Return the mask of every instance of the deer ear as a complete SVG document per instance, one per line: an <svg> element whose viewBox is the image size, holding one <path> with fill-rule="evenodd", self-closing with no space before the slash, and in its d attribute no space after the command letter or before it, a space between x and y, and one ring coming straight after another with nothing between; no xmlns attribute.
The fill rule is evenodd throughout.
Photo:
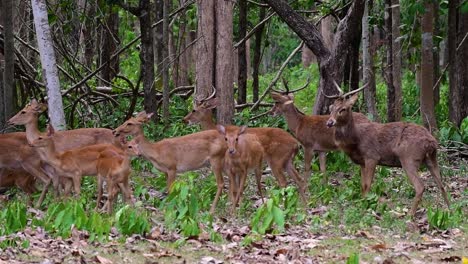
<svg viewBox="0 0 468 264"><path fill-rule="evenodd" d="M47 136L49 136L49 137L54 135L55 134L55 130L53 126L51 126L53 125L49 123L47 126Z"/></svg>
<svg viewBox="0 0 468 264"><path fill-rule="evenodd" d="M346 104L347 102L347 105L352 106L356 103L357 100L359 95L357 93L353 95L347 100Z"/></svg>
<svg viewBox="0 0 468 264"><path fill-rule="evenodd" d="M238 134L240 135L245 133L247 128L247 126L243 125L245 126L241 126Z"/></svg>
<svg viewBox="0 0 468 264"><path fill-rule="evenodd" d="M283 97L279 94L275 92L271 92L270 95L272 99L276 102L281 102L281 97Z"/></svg>
<svg viewBox="0 0 468 264"><path fill-rule="evenodd" d="M225 128L223 125L217 125L216 127L218 132L223 135L227 134L226 133Z"/></svg>
<svg viewBox="0 0 468 264"><path fill-rule="evenodd" d="M219 104L219 102L218 98L214 98L204 103L203 108L208 109L212 109L216 108Z"/></svg>

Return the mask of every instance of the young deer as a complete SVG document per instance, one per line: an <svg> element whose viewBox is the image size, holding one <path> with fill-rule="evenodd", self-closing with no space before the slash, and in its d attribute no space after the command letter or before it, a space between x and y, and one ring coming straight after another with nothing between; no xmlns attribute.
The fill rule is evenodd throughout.
<svg viewBox="0 0 468 264"><path fill-rule="evenodd" d="M372 122L360 123L355 122L355 116L351 114L351 109L358 98L357 92L363 88L342 95L341 89L339 96L335 96L330 98L338 98L330 107L331 113L327 123L327 127L336 127L335 136L338 145L353 161L361 166L361 180L362 194L365 195L369 192L374 176L376 165L381 165L393 167L402 167L407 174L412 184L415 189L416 193L410 213L413 218L424 191L424 186L418 174L418 170L422 162L428 167L438 186L446 203L449 207L449 201L440 178L440 172L437 160L437 152L438 144L436 139L423 127L415 124L404 122L395 122L384 124L376 123ZM345 97L354 93L349 99Z"/></svg>
<svg viewBox="0 0 468 264"><path fill-rule="evenodd" d="M152 113L141 112L135 117L128 120L114 130L114 136L133 136L138 150L142 156L149 160L155 167L166 175L168 191L170 190L173 183L178 172L182 172L195 170L210 164L217 181L217 192L211 207L210 212L213 214L224 185L222 174L223 169L224 155L227 147L223 137L215 130L204 131L184 136L165 139L157 142L150 142L144 136L142 126L150 120Z"/></svg>
<svg viewBox="0 0 468 264"><path fill-rule="evenodd" d="M302 145L304 149L304 178L309 178L311 174L311 170L310 169L314 151L319 153L320 172L326 172L326 152L338 149L334 137L334 129L327 128L326 123L329 117L328 115L306 115L297 109L293 102L293 94L288 91L283 91L281 92L272 92L271 96L275 104L270 113L274 116L282 114L285 118L289 128ZM363 115L359 113L352 113L358 122L368 122L369 120Z"/></svg>
<svg viewBox="0 0 468 264"><path fill-rule="evenodd" d="M134 148L134 144L128 143L125 147L125 152L117 151L113 148L110 148L105 150L99 154L97 164L98 186L98 193L96 206L96 210L100 204L102 196L102 186L104 181L107 181L108 199L103 208L107 208L109 214L112 212L114 201L117 194L117 189L120 188L125 202L130 203L132 202L131 197L131 191L129 187L129 176L131 172L130 160L130 156L134 156L138 154Z"/></svg>
<svg viewBox="0 0 468 264"><path fill-rule="evenodd" d="M40 157L41 161L53 168L52 177L56 179L60 179L60 177L71 179L75 191L75 195L79 196L81 188L81 178L85 175L97 175L97 164L99 155L104 151L113 151L119 153L123 153L122 149L110 144L98 144L74 149L63 152L58 152L55 146L55 132L52 126L50 124L47 129L48 132L46 136L40 136L31 142L31 146L35 148ZM67 180L65 188L65 194L68 195L71 187L70 182Z"/></svg>
<svg viewBox="0 0 468 264"><path fill-rule="evenodd" d="M21 169L17 170L4 169L0 169L0 187L9 187L16 186L29 195L29 196L37 191L35 184L35 179L32 175L25 171Z"/></svg>
<svg viewBox="0 0 468 264"><path fill-rule="evenodd" d="M244 189L248 171L250 170L254 170L259 193L263 202L263 195L261 186L262 164L264 151L262 146L255 135L246 133L246 126L239 127L235 126L226 126L218 125L217 128L218 132L224 137L228 147L225 154L224 171L228 174L230 182L229 188L233 209L239 204Z"/></svg>
<svg viewBox="0 0 468 264"><path fill-rule="evenodd" d="M59 131L55 133L54 138L55 147L58 152L62 152L80 147L103 143L114 144L120 147L120 142L113 137L111 129L99 128L82 128L78 129L65 131ZM30 143L42 135L38 128L38 121L39 115L47 109L47 105L40 103L34 99L14 116L8 120L8 123L12 125L24 125L26 129L26 137L28 142ZM53 181L54 189L58 192L59 179L52 179ZM46 192L47 188L43 190ZM41 203L42 201L37 202Z"/></svg>
<svg viewBox="0 0 468 264"><path fill-rule="evenodd" d="M295 182L301 195L302 199L305 199L306 184L297 171L294 165L294 158L298 152L299 148L297 140L287 132L279 128L247 128L246 133L257 136L260 143L264 150L264 158L271 169L274 176L277 179L279 186L283 188L287 186L287 182L284 173L284 169ZM184 117L184 122L188 124L201 124L202 130L207 130L216 129L216 125L212 116L212 109L216 108L218 104L217 98L214 98L215 91L211 96L196 102L193 111Z"/></svg>

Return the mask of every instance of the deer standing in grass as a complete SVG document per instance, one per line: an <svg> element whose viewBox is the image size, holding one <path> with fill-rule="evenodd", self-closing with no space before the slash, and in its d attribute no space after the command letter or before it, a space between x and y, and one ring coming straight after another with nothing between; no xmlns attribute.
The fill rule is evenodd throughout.
<svg viewBox="0 0 468 264"><path fill-rule="evenodd" d="M72 183L76 196L80 196L81 186L81 177L87 175L97 175L97 164L100 154L104 151L112 151L118 153L123 153L122 149L112 144L97 144L69 150L64 152L58 152L54 141L55 133L53 127L49 124L47 131L47 135L40 136L30 143L39 155L41 160L53 168L51 177L55 179L59 179L62 177L70 179L72 182L66 180L64 193L68 196Z"/></svg>
<svg viewBox="0 0 468 264"><path fill-rule="evenodd" d="M152 113L141 112L135 117L128 120L114 130L114 136L133 136L139 153L148 160L159 170L165 174L167 181L167 187L170 192L173 183L178 172L192 171L198 169L207 165L211 165L212 170L215 175L217 183L217 192L209 212L214 213L214 211L224 186L224 182L222 174L223 168L224 156L227 147L223 137L215 130L204 131L184 136L165 139L157 142L151 142L146 139L143 133L142 125L150 121Z"/></svg>
<svg viewBox="0 0 468 264"><path fill-rule="evenodd" d="M246 133L257 136L259 142L264 150L264 158L271 169L274 176L278 182L279 186L283 188L287 186L287 182L284 173L285 170L298 186L298 189L302 199L305 200L305 191L307 186L297 171L294 165L294 159L299 150L298 141L287 132L279 128L247 128ZM183 118L184 122L190 125L195 124L200 124L203 130L216 130L217 128L212 116L212 110L218 106L217 98L214 97L216 92L215 90L209 97L201 100L197 100L193 110Z"/></svg>
<svg viewBox="0 0 468 264"><path fill-rule="evenodd" d="M371 122L361 123L357 123L351 109L358 98L357 92L363 89L364 87L343 95L341 89L336 85L340 92L338 96L326 97L333 98L337 98L330 107L331 113L327 123L327 127L336 127L335 134L335 139L338 145L353 161L361 166L361 187L363 196L369 192L374 177L376 165L381 165L393 167L402 167L408 176L410 181L414 188L416 193L410 213L413 218L424 191L424 186L419 175L418 170L421 164L425 164L428 168L441 192L447 206L449 206L449 201L440 177L440 172L437 160L437 153L438 143L428 130L421 126L415 124L404 122L395 122L384 124ZM353 95L348 99L345 98L350 95Z"/></svg>
<svg viewBox="0 0 468 264"><path fill-rule="evenodd" d="M107 208L109 214L112 212L113 206L117 193L117 189L120 188L125 202L132 203L131 196L131 191L129 185L129 177L131 173L130 156L138 155L132 142L130 142L124 146L126 151L115 151L114 147L105 150L99 154L97 163L98 189L96 208L97 209L100 204L102 196L102 185L105 180L107 184L108 199L103 208Z"/></svg>
<svg viewBox="0 0 468 264"><path fill-rule="evenodd" d="M54 134L54 141L57 152L62 152L80 147L102 143L113 144L121 148L120 141L115 139L110 129L100 128L82 128L78 129L65 131L59 131ZM47 105L40 103L34 99L7 122L12 125L24 125L26 129L26 140L30 143L42 135L38 127L38 121L39 115L47 109ZM58 193L59 178L55 179L52 179L54 187ZM42 199L39 199L38 204L42 203ZM49 177L52 173L48 173ZM43 191L47 191L46 187Z"/></svg>
<svg viewBox="0 0 468 264"><path fill-rule="evenodd" d="M285 81L286 91L277 91L270 94L275 104L271 110L271 115L275 116L283 114L290 130L303 146L304 150L304 178L309 178L311 174L311 164L314 152L318 152L319 157L320 171L325 173L326 169L326 152L338 149L334 137L334 129L328 129L326 123L329 118L329 115L306 115L297 109L293 101L293 93L298 91L304 88L300 88L293 91L290 91ZM359 123L362 122L370 122L363 114L357 113L353 113L353 115Z"/></svg>
<svg viewBox="0 0 468 264"><path fill-rule="evenodd" d="M263 148L256 135L246 133L247 126L238 127L236 126L226 126L218 125L217 128L218 132L224 137L227 144L227 149L225 154L224 171L228 174L230 182L229 189L233 210L239 203L245 187L245 183L247 176L249 170L254 170L257 185L259 193L263 201L263 195L261 185L263 155L264 153Z"/></svg>

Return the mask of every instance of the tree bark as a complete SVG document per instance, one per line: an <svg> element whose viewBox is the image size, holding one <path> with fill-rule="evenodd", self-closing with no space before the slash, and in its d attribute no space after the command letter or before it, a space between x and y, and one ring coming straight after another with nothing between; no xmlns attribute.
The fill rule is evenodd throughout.
<svg viewBox="0 0 468 264"><path fill-rule="evenodd" d="M215 59L216 63L215 72L215 83L218 90L217 93L220 103L217 109L217 121L221 124L231 124L234 116L234 102L233 83L234 79L232 74L233 68L233 43L232 39L233 33L233 2L229 1L216 1L215 5L216 5L215 11L216 19L215 23L216 27L215 33L216 35L216 55Z"/></svg>
<svg viewBox="0 0 468 264"><path fill-rule="evenodd" d="M459 126L464 118L468 117L468 38L464 38L468 35L468 12L464 12L460 10L459 17L459 27L457 39L458 43L457 68L457 72L460 92L462 100L460 108L461 110L461 120L456 124Z"/></svg>
<svg viewBox="0 0 468 264"><path fill-rule="evenodd" d="M421 65L422 82L421 89L421 112L423 124L427 128L433 133L437 128L434 110L433 89L432 91L433 83L433 54L432 50L433 46L433 4L429 1L425 3L425 12L423 15L421 23L422 25L422 42Z"/></svg>
<svg viewBox="0 0 468 264"><path fill-rule="evenodd" d="M448 40L449 74L449 98L448 102L449 112L449 120L454 124L459 125L462 119L461 106L462 99L461 96L461 88L458 81L457 68L457 51L456 51L458 42L457 39L457 20L458 14L457 7L459 3L459 0L448 0Z"/></svg>
<svg viewBox="0 0 468 264"><path fill-rule="evenodd" d="M12 0L3 0L2 13L3 20L2 23L4 27L3 31L4 35L4 60L3 83L3 98L2 98L4 106L3 111L4 119L0 120L2 129L5 123L10 117L14 115L15 109L14 89L15 89L14 71L15 65L14 37L13 32L14 23L13 20L14 14L13 16L14 9Z"/></svg>
<svg viewBox="0 0 468 264"><path fill-rule="evenodd" d="M402 116L402 102L403 104L401 85L401 59L402 55L401 51L400 32L400 11L399 0L391 0L392 26L392 75L394 98L394 104L393 115L389 121L400 121Z"/></svg>
<svg viewBox="0 0 468 264"><path fill-rule="evenodd" d="M103 63L109 61L112 55L116 52L117 48L118 35L119 21L119 17L118 12L113 12L111 7L109 13L105 21L107 26L101 28L102 32L102 51L100 55L100 62ZM119 71L119 60L117 56L101 70L101 77L103 81L100 81L100 85L107 86L118 73Z"/></svg>
<svg viewBox="0 0 468 264"><path fill-rule="evenodd" d="M199 100L207 97L210 93L215 85L215 77L214 73L215 65L215 32L214 28L215 10L215 1L197 0L197 6L198 28L197 33L199 39L196 44L196 87L195 98ZM216 87L216 89L220 89L222 87Z"/></svg>
<svg viewBox="0 0 468 264"><path fill-rule="evenodd" d="M366 5L362 21L362 47L363 83L368 83L367 89L364 89L364 96L368 113L370 114L370 118L372 121L381 122L376 108L376 92L375 75L373 57L372 46L372 40L373 40L369 26L369 12L372 8L372 0L366 2Z"/></svg>
<svg viewBox="0 0 468 264"><path fill-rule="evenodd" d="M58 75L57 66L50 29L48 22L48 15L46 5L44 0L31 0L37 37L38 44L43 72L43 77L45 81L47 90L48 100L48 111L51 124L58 130L62 130L65 129L65 119Z"/></svg>
<svg viewBox="0 0 468 264"><path fill-rule="evenodd" d="M433 51L433 56L434 78L433 83L436 84L438 79L440 75L440 56L439 58L440 47L441 41L436 41L436 43L435 47ZM442 35L441 32L439 14L439 10L440 10L438 1L433 1L434 9L434 35L435 39ZM439 102L440 96L440 84L438 84L434 87L433 91L434 103L435 107Z"/></svg>
<svg viewBox="0 0 468 264"><path fill-rule="evenodd" d="M169 114L170 116L169 107L169 95L170 91L169 82L169 60L165 59L163 65L162 73L163 85L163 112L163 118L165 125L169 125ZM163 14L164 18L163 25L163 52L162 54L164 58L168 58L169 54L169 20L170 0L164 0L163 7Z"/></svg>
<svg viewBox="0 0 468 264"><path fill-rule="evenodd" d="M393 52L392 47L393 49L392 41L393 43L392 30L392 21L391 0L385 0L385 20L386 42L387 46L386 61L386 65L384 69L384 75L387 86L387 121L391 122L395 121L395 92L393 78Z"/></svg>
<svg viewBox="0 0 468 264"><path fill-rule="evenodd" d="M238 61L238 76L237 84L238 88L237 101L238 104L242 104L246 103L247 93L247 59L246 42L244 41L239 45L237 49ZM239 6L239 39L243 39L247 33L247 8L248 10L247 0L239 0L238 4Z"/></svg>
<svg viewBox="0 0 468 264"><path fill-rule="evenodd" d="M252 81L253 96L253 100L252 100L254 103L258 101L259 97L259 71L261 62L262 52L262 41L264 28L264 24L262 24L255 33L254 51L253 58L253 71L252 75L253 83ZM266 9L262 7L259 7L259 22L263 21L266 15Z"/></svg>
<svg viewBox="0 0 468 264"><path fill-rule="evenodd" d="M293 10L284 0L265 0L273 9L305 43L314 53L317 57L321 76L313 111L314 114L324 114L328 112L328 107L332 101L324 97L322 93L329 94L336 94L336 89L333 83L334 80L342 81L343 75L343 65L349 49L347 48L356 34L359 34L359 24L362 22L365 0L355 0L349 9L347 14L340 22L337 28L334 40L333 50L330 51L325 45L322 37L315 26Z"/></svg>

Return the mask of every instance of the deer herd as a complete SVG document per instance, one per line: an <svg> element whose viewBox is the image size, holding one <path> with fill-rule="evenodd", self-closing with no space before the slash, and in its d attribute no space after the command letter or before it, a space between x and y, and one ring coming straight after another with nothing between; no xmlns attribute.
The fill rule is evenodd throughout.
<svg viewBox="0 0 468 264"><path fill-rule="evenodd" d="M133 203L129 181L131 172L131 156L142 156L166 176L167 186L169 192L178 173L195 170L209 165L216 178L217 190L210 210L213 214L224 188L224 173L229 179L228 195L233 211L241 201L249 170L254 172L259 194L263 200L262 180L263 162L267 163L280 187L287 187L286 173L297 186L302 201L306 203L307 184L311 173L310 167L314 152L318 152L321 172L326 171L326 151L343 150L361 169L361 189L363 196L369 191L374 177L376 165L380 165L403 168L416 192L410 214L414 216L424 191L424 186L418 172L421 163L427 166L442 194L445 204L450 205L440 177L440 172L437 160L438 142L423 126L405 122L396 122L384 124L372 122L363 114L352 112L352 107L358 98L357 92L363 88L344 94L336 84L340 94L330 97L336 99L330 107L330 115L305 115L294 106L293 91L274 91L270 93L275 105L269 112L273 115L284 115L291 134L282 129L268 127L254 128L220 125L213 121L212 110L217 107L216 90L207 98L196 100L193 110L183 120L189 124L200 124L203 131L187 135L165 139L155 142L148 141L143 132L144 125L150 121L153 114L142 112L126 121L114 130L102 128L86 128L56 132L50 124L44 133L40 132L38 125L38 116L46 110L46 105L33 100L7 122L11 125L24 125L26 132L0 134L0 187L16 186L29 195L36 192L36 179L45 184L36 206L41 205L51 184L56 195L62 193L67 197L73 189L75 197L80 195L82 177L96 175L98 184L96 208L101 206L104 181L107 187L107 200L101 209L110 213L119 189L126 203ZM293 163L301 145L304 151L304 173L302 177ZM127 142L128 136L133 138Z"/></svg>

